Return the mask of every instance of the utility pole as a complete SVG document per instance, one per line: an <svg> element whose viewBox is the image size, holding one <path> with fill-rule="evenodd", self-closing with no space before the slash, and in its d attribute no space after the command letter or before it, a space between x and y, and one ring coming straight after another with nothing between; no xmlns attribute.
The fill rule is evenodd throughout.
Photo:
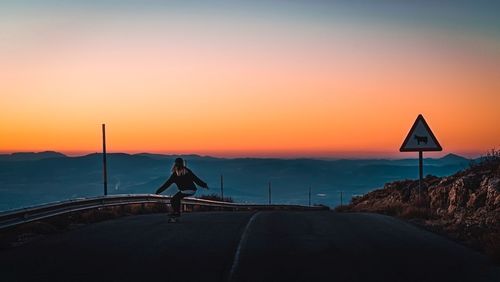
<svg viewBox="0 0 500 282"><path fill-rule="evenodd" d="M102 155L103 157L103 179L104 189L104 193L105 197L108 193L107 188L107 169L106 150L106 141L105 128L105 124L102 124L102 133L103 151Z"/></svg>
<svg viewBox="0 0 500 282"><path fill-rule="evenodd" d="M343 191L340 191L340 205L342 208L343 202Z"/></svg>
<svg viewBox="0 0 500 282"><path fill-rule="evenodd" d="M220 178L221 196L221 200L224 201L224 192L223 188L224 189L223 174L221 174Z"/></svg>
<svg viewBox="0 0 500 282"><path fill-rule="evenodd" d="M268 191L269 205L271 205L271 181L269 181L268 186Z"/></svg>
<svg viewBox="0 0 500 282"><path fill-rule="evenodd" d="M309 206L311 206L311 187L309 187L309 191L308 196L309 200L308 203L309 201Z"/></svg>

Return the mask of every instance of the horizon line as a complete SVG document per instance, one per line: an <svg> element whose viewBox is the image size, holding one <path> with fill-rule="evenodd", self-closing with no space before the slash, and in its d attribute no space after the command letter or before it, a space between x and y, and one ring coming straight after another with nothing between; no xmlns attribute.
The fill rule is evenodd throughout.
<svg viewBox="0 0 500 282"><path fill-rule="evenodd" d="M114 150L106 152L109 154L127 154L131 155L148 154L179 156L194 155L202 157L207 157L231 159L246 158L277 159L390 159L410 159L418 156L412 157L413 153L403 152L379 151L339 151L321 154L320 152L316 153L296 152L245 152L234 152L230 151L224 152L184 152L133 150ZM54 152L63 154L69 157L77 157L86 156L92 154L101 154L101 151L90 151L52 150L0 150L0 154L30 153ZM440 158L451 154L470 159L472 159L484 156L486 152L481 154L476 151L466 151L458 152L442 151L440 152L426 152L426 158Z"/></svg>

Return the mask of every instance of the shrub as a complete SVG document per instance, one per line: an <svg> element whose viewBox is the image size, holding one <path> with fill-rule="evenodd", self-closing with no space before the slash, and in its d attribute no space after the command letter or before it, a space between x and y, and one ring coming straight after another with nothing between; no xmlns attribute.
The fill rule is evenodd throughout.
<svg viewBox="0 0 500 282"><path fill-rule="evenodd" d="M338 212L347 212L352 211L352 207L351 207L347 205L342 205L344 206L339 206L335 207L335 209L334 210Z"/></svg>
<svg viewBox="0 0 500 282"><path fill-rule="evenodd" d="M399 203L392 203L394 204L387 205L384 209L379 211L381 213L383 213L392 216L398 216L403 210L405 206L403 204Z"/></svg>
<svg viewBox="0 0 500 282"><path fill-rule="evenodd" d="M435 218L435 214L434 213L430 208L422 207L418 207L409 205L409 206L404 207L400 212L399 216L406 219L431 219Z"/></svg>
<svg viewBox="0 0 500 282"><path fill-rule="evenodd" d="M492 232L482 236L480 239L481 242L484 250L496 263L500 263L500 234L497 232Z"/></svg>
<svg viewBox="0 0 500 282"><path fill-rule="evenodd" d="M478 160L472 160L469 165L471 169L472 168L482 166L499 165L500 163L500 149L496 149L494 148L486 152L486 154L481 156Z"/></svg>

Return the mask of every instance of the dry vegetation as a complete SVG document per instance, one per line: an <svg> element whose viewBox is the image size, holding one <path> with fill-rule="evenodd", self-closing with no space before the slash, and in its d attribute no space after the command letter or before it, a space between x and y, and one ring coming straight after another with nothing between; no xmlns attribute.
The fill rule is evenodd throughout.
<svg viewBox="0 0 500 282"><path fill-rule="evenodd" d="M500 150L491 150L478 161L471 163L469 168L452 176L440 178L428 175L424 180L422 190L419 190L418 181L406 180L386 184L385 187L360 197L353 198L351 204L337 209L342 212L374 212L394 216L405 219L477 249L489 255L498 263L500 263Z"/></svg>
<svg viewBox="0 0 500 282"><path fill-rule="evenodd" d="M102 208L86 210L61 215L30 223L20 225L10 229L4 230L0 233L0 249L4 249L21 245L40 237L47 235L68 231L88 224L117 218L130 215L134 215L154 213L166 213L170 211L170 205L158 203L147 203L143 204L132 204L113 206ZM213 207L197 205L183 206L184 212L224 210L232 210L230 209ZM202 196L199 198L204 199L219 201L223 200L216 194ZM224 202L233 202L232 197L224 197Z"/></svg>
<svg viewBox="0 0 500 282"><path fill-rule="evenodd" d="M130 215L144 214L148 213L167 212L168 206L164 204L152 203L146 204L135 204L120 206L113 206L102 208L75 212L62 215L35 222L24 224L11 229L3 230L0 234L0 249L3 249L18 246L43 236L63 232L83 226L83 225Z"/></svg>

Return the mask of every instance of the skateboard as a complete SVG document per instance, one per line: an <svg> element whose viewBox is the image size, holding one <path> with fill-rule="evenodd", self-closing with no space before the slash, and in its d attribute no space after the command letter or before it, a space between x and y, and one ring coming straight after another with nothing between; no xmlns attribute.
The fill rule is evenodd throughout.
<svg viewBox="0 0 500 282"><path fill-rule="evenodd" d="M179 221L179 216L177 215L169 215L168 219L168 223L178 223Z"/></svg>

